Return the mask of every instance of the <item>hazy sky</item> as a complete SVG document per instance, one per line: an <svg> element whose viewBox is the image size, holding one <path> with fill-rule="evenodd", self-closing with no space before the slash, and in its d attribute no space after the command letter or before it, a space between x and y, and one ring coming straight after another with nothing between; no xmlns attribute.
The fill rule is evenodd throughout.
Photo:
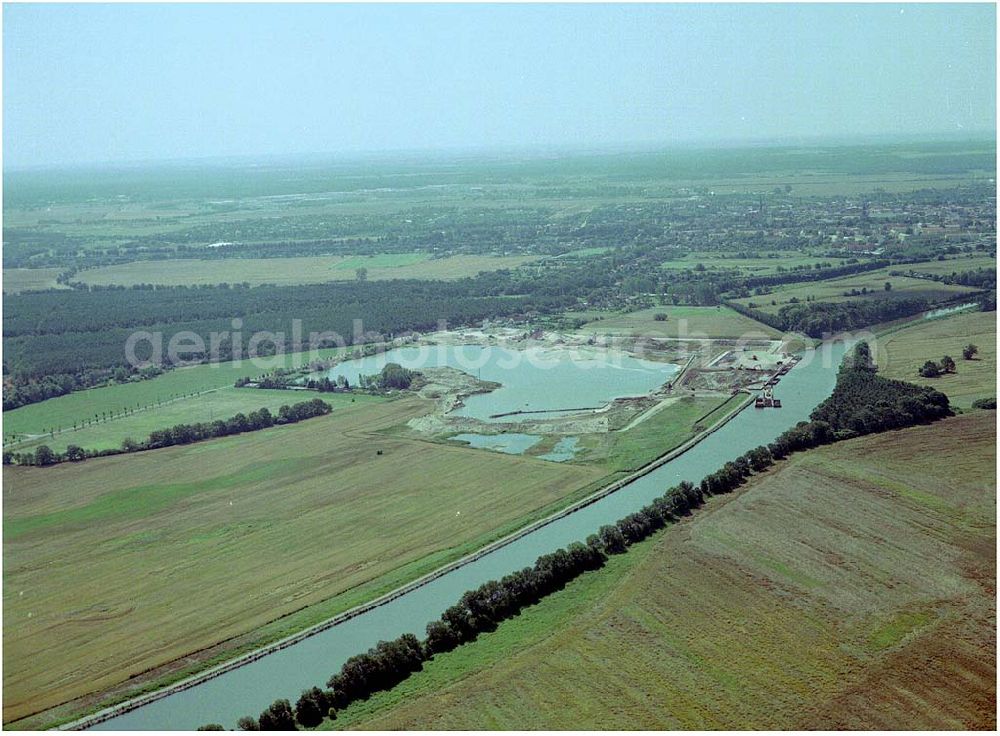
<svg viewBox="0 0 1000 736"><path fill-rule="evenodd" d="M60 163L259 154L504 146L630 144L868 134L924 134L995 129L996 11L993 5L882 5L473 5L469 6L251 5L6 5L3 9L3 150L5 167Z"/></svg>

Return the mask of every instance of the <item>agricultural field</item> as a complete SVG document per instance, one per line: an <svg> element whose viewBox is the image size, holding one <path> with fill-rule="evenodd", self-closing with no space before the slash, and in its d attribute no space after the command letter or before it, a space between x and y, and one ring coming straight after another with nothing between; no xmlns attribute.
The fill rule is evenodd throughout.
<svg viewBox="0 0 1000 736"><path fill-rule="evenodd" d="M690 439L736 408L746 397L740 396L731 398L685 396L674 400L659 410L653 410L639 422L608 433L581 436L582 451L577 457L576 461L600 464L610 472L623 472L636 470Z"/></svg>
<svg viewBox="0 0 1000 736"><path fill-rule="evenodd" d="M780 337L781 332L724 306L710 307L686 306L662 306L630 312L614 314L588 313L579 313L580 318L589 320L576 330L581 333L599 335L618 335L658 337L723 338L733 338L748 337L762 339ZM572 319L578 315L571 312L566 315L566 319ZM658 320L656 316L665 313L666 320Z"/></svg>
<svg viewBox="0 0 1000 736"><path fill-rule="evenodd" d="M891 271L899 269L892 267L839 278L777 287L771 293L733 300L746 306L752 304L764 312L775 314L784 306L791 303L804 302L808 299L823 302L839 302L857 299L876 299L925 298L932 302L950 299L976 292L975 288L933 282L925 279L891 275ZM851 290L867 290L864 294L850 295ZM886 282L891 284L891 290L885 291Z"/></svg>
<svg viewBox="0 0 1000 736"><path fill-rule="evenodd" d="M261 359L259 368L248 360L203 364L173 369L151 379L111 385L79 391L3 412L3 431L6 445L12 437L46 435L54 431L69 430L106 412L117 415L127 409L143 414L142 421L159 429L170 420L157 415L163 410L164 417L175 416L176 408L168 408L172 402L196 399L207 392L231 387L239 377L257 377L274 369L301 367L313 360L324 360L343 354L342 348L329 348L313 352L289 353L281 356ZM226 406L234 406L238 397L245 398L244 408L236 411L246 411L260 408L253 392L246 391L231 395ZM184 404L185 408L195 406L199 401ZM109 425L122 419L106 420Z"/></svg>
<svg viewBox="0 0 1000 736"><path fill-rule="evenodd" d="M793 456L733 495L714 498L694 516L611 559L603 570L585 575L474 642L437 657L401 685L340 712L334 727L372 729L891 729L994 729L996 724L996 545L995 412L976 412L937 423L841 443Z"/></svg>
<svg viewBox="0 0 1000 736"><path fill-rule="evenodd" d="M611 247L607 246L597 246L586 248L567 252L554 257L558 259L583 259L606 254L615 250Z"/></svg>
<svg viewBox="0 0 1000 736"><path fill-rule="evenodd" d="M3 294L14 294L30 290L57 289L64 289L69 287L58 284L56 280L62 269L56 268L12 268L3 270L2 281Z"/></svg>
<svg viewBox="0 0 1000 736"><path fill-rule="evenodd" d="M601 469L483 452L400 437L383 431L429 410L425 401L409 399L344 406L326 417L197 444L43 468L7 467L4 473L4 723L80 698L58 712L74 714L117 687L122 693L296 631L408 581L582 495L605 474Z"/></svg>
<svg viewBox="0 0 1000 736"><path fill-rule="evenodd" d="M691 252L678 259L672 259L662 262L661 268L670 270L683 269L693 269L701 265L706 270L738 270L741 274L751 276L775 274L779 268L788 269L805 266L814 267L821 263L825 267L842 265L842 260L806 254L794 251L773 251L761 253L755 258L732 257L720 252Z"/></svg>
<svg viewBox="0 0 1000 736"><path fill-rule="evenodd" d="M236 283L288 285L350 280L356 280L356 269L365 268L367 280L411 279L452 280L473 276L481 272L513 268L538 259L530 256L457 255L432 259L425 253L402 253L365 256L326 256L279 258L175 259L164 261L139 261L82 271L75 278L89 285L118 285L129 286L146 283L174 286Z"/></svg>
<svg viewBox="0 0 1000 736"><path fill-rule="evenodd" d="M976 312L959 313L948 317L919 321L877 339L876 359L881 371L885 376L932 386L948 395L953 405L967 409L975 399L997 397L996 377L997 369L996 312ZM928 360L938 361L945 355L949 355L956 361L956 372L933 378L920 378L917 371ZM972 361L962 359L962 349L970 343L979 347L979 352Z"/></svg>
<svg viewBox="0 0 1000 736"><path fill-rule="evenodd" d="M380 397L363 394L325 393L321 395L311 392L239 388L229 386L171 400L146 410L97 422L77 429L67 428L61 432L17 443L15 449L19 451L32 451L43 443L58 453L63 453L68 445L73 444L88 450L99 450L120 447L126 438L138 441L145 440L152 431L172 427L176 425L227 419L239 413L247 413L265 407L275 416L282 405L289 405L319 397L336 410L350 405L382 401Z"/></svg>
<svg viewBox="0 0 1000 736"><path fill-rule="evenodd" d="M996 256L979 254L967 254L948 258L941 260L933 260L925 262L902 265L896 268L905 271L912 271L934 275L947 275L980 269L995 269L997 265Z"/></svg>

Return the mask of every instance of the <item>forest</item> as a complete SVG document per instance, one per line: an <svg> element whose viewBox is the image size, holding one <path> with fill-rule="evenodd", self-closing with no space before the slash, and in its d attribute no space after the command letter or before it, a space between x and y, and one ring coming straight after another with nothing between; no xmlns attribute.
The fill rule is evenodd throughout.
<svg viewBox="0 0 1000 736"><path fill-rule="evenodd" d="M157 345L146 339L136 344L136 358L169 366L166 354L172 335L188 330L201 338L201 350L189 350L179 357L187 363L209 359L212 332L220 335L214 360L222 361L333 346L369 342L411 331L435 330L443 321L448 327L519 315L537 309L553 309L573 298L494 296L475 279L456 282L391 281L286 287L125 289L34 293L5 297L4 328L4 369L11 385L5 386L4 409L9 409L120 377L127 380L143 368L129 363L123 347L134 330L161 334L159 362L154 354ZM250 344L256 332L276 332L275 339ZM301 335L294 334L293 320L300 320Z"/></svg>

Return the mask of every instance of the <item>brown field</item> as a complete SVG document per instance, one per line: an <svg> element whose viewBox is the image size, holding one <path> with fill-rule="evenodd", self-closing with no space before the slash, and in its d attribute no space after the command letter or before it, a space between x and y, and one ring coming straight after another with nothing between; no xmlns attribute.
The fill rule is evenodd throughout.
<svg viewBox="0 0 1000 736"><path fill-rule="evenodd" d="M95 704L98 695L118 686L121 695L158 677L291 633L408 581L561 504L604 475L605 471L413 440L378 432L429 410L428 403L409 399L340 408L328 417L199 444L45 468L6 468L3 477L4 517L3 717L6 723L85 695L89 697L59 711L64 716ZM162 669L120 686L125 680L157 666ZM234 636L223 648L209 649Z"/></svg>
<svg viewBox="0 0 1000 736"><path fill-rule="evenodd" d="M706 508L581 578L475 642L436 659L401 686L341 712L336 728L415 729L994 729L996 725L996 436L994 412L977 412L930 425L846 442L794 456L732 496L712 499Z"/></svg>

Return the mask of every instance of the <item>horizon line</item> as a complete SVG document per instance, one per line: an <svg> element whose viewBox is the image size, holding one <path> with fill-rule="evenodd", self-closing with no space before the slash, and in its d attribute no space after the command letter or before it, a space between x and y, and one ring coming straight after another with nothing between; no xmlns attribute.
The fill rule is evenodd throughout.
<svg viewBox="0 0 1000 736"><path fill-rule="evenodd" d="M106 170L187 166L203 166L263 162L274 163L305 159L336 160L346 163L376 159L409 158L426 159L526 155L541 157L547 154L572 155L593 155L655 153L683 150L735 150L751 148L790 148L807 145L838 147L892 143L932 143L963 140L996 142L996 128L990 129L934 132L795 135L733 139L720 138L665 141L646 141L587 143L547 143L446 145L430 147L383 149L347 149L339 151L319 151L221 154L183 157L106 159L30 164L3 165L2 174L33 173L78 170Z"/></svg>

